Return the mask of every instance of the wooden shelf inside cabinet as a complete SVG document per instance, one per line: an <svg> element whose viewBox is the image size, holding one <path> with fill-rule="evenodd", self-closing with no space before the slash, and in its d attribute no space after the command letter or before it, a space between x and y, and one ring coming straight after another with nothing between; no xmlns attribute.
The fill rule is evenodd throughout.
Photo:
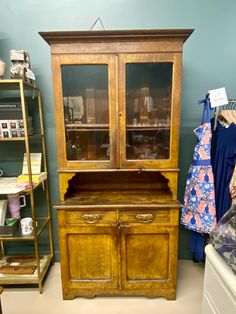
<svg viewBox="0 0 236 314"><path fill-rule="evenodd" d="M135 125L127 124L126 129L129 131L143 131L147 130L147 131L164 130L170 130L170 124L164 124L148 125Z"/></svg>
<svg viewBox="0 0 236 314"><path fill-rule="evenodd" d="M109 125L107 124L66 124L66 127L67 131L71 132L76 131L97 131L101 130L101 131L105 130L109 130Z"/></svg>
<svg viewBox="0 0 236 314"><path fill-rule="evenodd" d="M32 234L25 236L21 235L21 234L20 230L17 230L13 236L1 236L0 234L0 241L4 240L5 241L33 241L34 239L34 238L33 234ZM42 232L50 220L48 217L42 217L36 219L37 227L37 236L39 236Z"/></svg>
<svg viewBox="0 0 236 314"><path fill-rule="evenodd" d="M126 191L117 190L101 191L95 190L91 191L87 190L88 191L82 191L79 193L71 194L70 198L67 199L66 202L69 205L75 204L88 205L94 205L92 204L101 205L124 205L129 206L136 205L134 206L141 205L145 205L149 206L153 204L157 205L158 204L169 203L173 205L176 201L172 201L170 192L166 190L162 189L153 191L153 190L142 191L138 191L134 189L132 190L130 189Z"/></svg>

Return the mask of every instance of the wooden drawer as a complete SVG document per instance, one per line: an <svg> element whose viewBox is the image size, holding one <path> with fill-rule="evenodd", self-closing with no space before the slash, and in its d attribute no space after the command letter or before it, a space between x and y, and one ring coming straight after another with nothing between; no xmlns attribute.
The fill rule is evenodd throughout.
<svg viewBox="0 0 236 314"><path fill-rule="evenodd" d="M124 222L141 223L170 223L170 209L166 209L162 210L163 209L159 210L144 210L130 211L120 212L120 216L119 218L120 222Z"/></svg>
<svg viewBox="0 0 236 314"><path fill-rule="evenodd" d="M116 222L116 212L114 211L98 211L78 210L67 210L65 213L65 223L71 225L84 223L87 224L100 224L112 222Z"/></svg>

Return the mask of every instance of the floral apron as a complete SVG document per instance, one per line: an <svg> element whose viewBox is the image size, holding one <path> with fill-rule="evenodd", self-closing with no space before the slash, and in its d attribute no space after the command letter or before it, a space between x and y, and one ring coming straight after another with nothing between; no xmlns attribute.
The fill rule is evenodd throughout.
<svg viewBox="0 0 236 314"><path fill-rule="evenodd" d="M184 204L181 215L181 223L187 228L196 232L209 234L216 226L216 215L215 200L214 181L211 163L211 140L212 136L210 118L210 102L208 97L200 102L204 103L204 107L202 120L202 124L193 131L199 140L194 149L193 159L188 174L184 198Z"/></svg>

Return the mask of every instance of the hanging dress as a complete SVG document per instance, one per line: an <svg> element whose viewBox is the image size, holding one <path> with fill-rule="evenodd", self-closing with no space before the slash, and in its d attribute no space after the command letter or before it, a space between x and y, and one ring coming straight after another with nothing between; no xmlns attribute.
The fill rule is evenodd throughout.
<svg viewBox="0 0 236 314"><path fill-rule="evenodd" d="M204 105L202 124L194 130L194 132L198 138L198 142L194 149L193 159L188 173L184 198L184 204L181 215L181 222L186 228L199 233L204 233L208 234L215 228L216 224L215 194L214 189L214 181L211 163L211 140L212 136L210 118L210 102L208 97L201 101Z"/></svg>
<svg viewBox="0 0 236 314"><path fill-rule="evenodd" d="M223 126L219 121L214 135L214 143L212 149L212 164L214 176L215 191L216 199L216 209L217 221L219 221L224 214L228 211L231 206L232 199L230 193L230 183L234 170L236 162L236 124L232 123L227 127Z"/></svg>

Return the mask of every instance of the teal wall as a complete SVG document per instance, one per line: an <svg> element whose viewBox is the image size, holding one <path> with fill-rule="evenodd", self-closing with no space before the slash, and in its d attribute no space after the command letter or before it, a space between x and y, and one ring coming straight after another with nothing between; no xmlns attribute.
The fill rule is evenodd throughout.
<svg viewBox="0 0 236 314"><path fill-rule="evenodd" d="M0 57L6 61L8 70L5 78L9 77L9 69L10 65L9 54L10 49L24 49L29 51L31 59L31 65L37 79L37 85L41 88L43 97L44 120L46 131L46 136L50 181L50 191L52 205L58 200L59 192L58 188L57 165L54 112L50 58L50 51L49 47L38 34L39 31L89 30L98 16L101 18L106 29L137 29L194 28L195 31L185 44L183 60L183 83L181 121L179 198L182 202L187 170L191 160L195 138L191 130L200 123L201 115L201 109L196 103L197 99L203 97L208 90L225 86L229 98L236 98L236 41L235 37L236 23L235 13L236 9L236 0L223 1L219 0L133 0L88 0L84 1L74 0L23 0L19 2L12 0L0 0ZM179 258L186 258L190 257L188 248L189 244L189 232L180 226L180 247ZM58 257L58 242L56 212L52 209L55 250ZM100 24L94 29L101 29Z"/></svg>

